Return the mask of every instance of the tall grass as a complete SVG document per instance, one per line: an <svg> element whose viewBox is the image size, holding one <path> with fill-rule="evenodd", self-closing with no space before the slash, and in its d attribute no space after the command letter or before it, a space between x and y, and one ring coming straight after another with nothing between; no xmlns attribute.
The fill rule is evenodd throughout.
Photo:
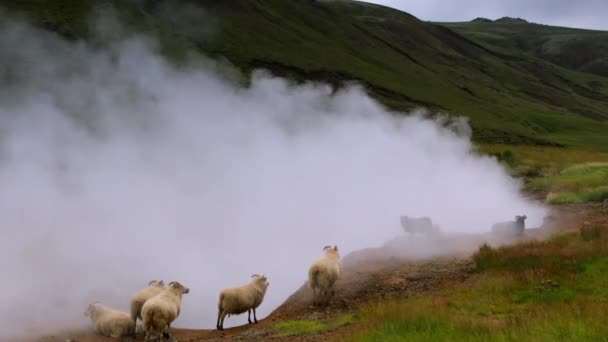
<svg viewBox="0 0 608 342"><path fill-rule="evenodd" d="M597 303L582 302L569 304L560 304L538 307L537 309L514 316L499 317L455 316L447 308L428 306L424 309L419 306L393 305L372 309L368 312L378 326L368 330L366 334L353 337L353 341L553 341L605 341L608 331L608 326L596 317L605 317L608 312L608 306Z"/></svg>

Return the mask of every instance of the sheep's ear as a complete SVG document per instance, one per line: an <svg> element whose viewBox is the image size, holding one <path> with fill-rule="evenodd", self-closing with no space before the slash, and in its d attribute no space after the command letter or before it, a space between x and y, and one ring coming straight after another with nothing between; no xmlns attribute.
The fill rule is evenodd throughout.
<svg viewBox="0 0 608 342"><path fill-rule="evenodd" d="M164 281L162 280L161 280L157 283L162 286L164 285Z"/></svg>
<svg viewBox="0 0 608 342"><path fill-rule="evenodd" d="M334 250L337 251L338 251L338 246L336 245L334 245Z"/></svg>
<svg viewBox="0 0 608 342"><path fill-rule="evenodd" d="M258 274L253 274L251 277L251 278L260 277Z"/></svg>
<svg viewBox="0 0 608 342"><path fill-rule="evenodd" d="M148 285L152 285L153 283L158 282L156 280L152 280L150 281L149 281Z"/></svg>
<svg viewBox="0 0 608 342"><path fill-rule="evenodd" d="M170 287L174 285L178 285L178 283L174 281L170 282L169 285Z"/></svg>
<svg viewBox="0 0 608 342"><path fill-rule="evenodd" d="M332 247L329 245L328 245L324 247L323 250L324 251Z"/></svg>

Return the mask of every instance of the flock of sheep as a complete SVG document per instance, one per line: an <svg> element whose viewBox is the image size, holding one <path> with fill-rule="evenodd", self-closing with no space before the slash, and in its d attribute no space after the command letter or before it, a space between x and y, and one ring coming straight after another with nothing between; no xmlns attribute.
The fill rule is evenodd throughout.
<svg viewBox="0 0 608 342"><path fill-rule="evenodd" d="M155 340L171 339L169 329L173 321L177 319L180 313L182 296L189 293L189 289L178 282L171 282L166 287L163 281L151 280L148 285L133 296L130 305L130 314L112 309L99 303L90 304L85 315L90 317L96 332L101 335L117 338L135 336L137 319L142 321L146 341ZM226 316L243 314L247 311L249 324L258 323L256 309L261 305L269 285L266 276L254 274L251 281L243 286L223 289L219 296L216 328L222 331ZM335 294L335 284L342 273L342 264L337 245L324 247L324 254L310 266L308 274L308 287L313 291L313 303L318 304L326 301ZM431 234L439 232L439 227L432 224L431 218L425 217L416 218L401 215L401 224L404 230L411 234ZM492 226L492 233L503 235L520 235L524 233L526 216L515 216L515 221L497 223ZM250 317L253 310L253 322Z"/></svg>
<svg viewBox="0 0 608 342"><path fill-rule="evenodd" d="M426 235L439 233L440 229L437 225L433 225L431 219L427 217L415 217L401 216L400 219L402 227L405 232L412 234L421 234ZM527 217L525 214L520 216L515 216L515 221L500 222L493 225L491 229L494 234L502 236L521 236L525 230L525 221Z"/></svg>
<svg viewBox="0 0 608 342"><path fill-rule="evenodd" d="M143 288L132 297L130 305L130 314L112 309L99 303L90 304L85 315L90 317L94 329L98 334L109 337L118 338L135 337L137 319L142 320L145 337L145 341L172 339L169 330L170 326L178 317L180 313L182 296L189 293L190 289L178 282L171 282L166 287L163 281L151 280L147 287ZM218 304L218 314L216 326L218 330L223 330L225 316L237 315L247 312L249 325L251 322L251 312L253 311L254 322L258 324L256 310L262 302L266 293L269 283L266 277L254 274L251 281L244 286L223 289L220 293ZM308 286L313 292L313 302L317 304L327 301L335 292L335 284L342 274L342 264L337 245L324 247L324 254L310 266L308 274Z"/></svg>

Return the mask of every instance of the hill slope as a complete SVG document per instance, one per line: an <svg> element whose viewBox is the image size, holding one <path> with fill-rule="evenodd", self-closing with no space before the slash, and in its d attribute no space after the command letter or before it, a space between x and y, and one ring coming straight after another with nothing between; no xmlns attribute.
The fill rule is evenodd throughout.
<svg viewBox="0 0 608 342"><path fill-rule="evenodd" d="M570 69L594 74L602 76L608 76L608 32L604 31L589 30L561 27L555 27L531 23L520 19L502 18L495 21L479 19L470 22L452 23L441 23L444 25L470 38L486 44L490 46L508 51L521 51L550 62Z"/></svg>
<svg viewBox="0 0 608 342"><path fill-rule="evenodd" d="M526 53L482 45L442 26L423 22L406 13L384 7L351 1L271 0L190 1L182 0L172 2L147 0L137 2L60 0L41 6L39 1L27 0L16 2L3 0L0 6L25 14L34 23L70 38L85 38L89 36L87 21L90 10L96 5L113 3L125 22L134 28L159 35L168 55L178 55L185 50L194 49L213 56L223 56L245 72L262 66L277 74L301 80L308 79L326 81L338 85L347 80L357 80L366 86L370 93L392 109L405 110L421 106L471 118L476 140L487 142L570 145L594 148L608 148L608 78L561 67Z"/></svg>

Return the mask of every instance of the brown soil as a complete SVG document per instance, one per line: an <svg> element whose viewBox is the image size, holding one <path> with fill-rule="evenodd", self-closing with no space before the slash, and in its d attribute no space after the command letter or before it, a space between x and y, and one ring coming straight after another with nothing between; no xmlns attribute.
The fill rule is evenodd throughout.
<svg viewBox="0 0 608 342"><path fill-rule="evenodd" d="M389 242L382 247L358 251L350 254L343 259L343 277L337 282L336 294L326 306L313 306L311 292L304 285L266 318L255 324L226 329L225 331L207 330L173 330L173 334L179 342L232 340L319 341L333 340L348 333L352 327L345 327L315 335L299 336L283 336L273 328L276 323L292 320L310 320L327 319L349 313L356 315L357 309L363 305L383 299L403 299L436 293L442 289L462 284L475 272L475 266L469 256L484 242L493 245L515 242L517 240L501 241L489 234L451 234L432 237L419 236L415 237L404 236ZM585 225L608 225L608 204L604 203L563 206L553 213L554 221L543 229L526 229L526 236L516 240L540 239L559 231L574 231ZM42 338L34 341L55 342L75 341L82 342L102 342L114 340L80 332ZM413 256L432 245L433 249L425 259L414 259ZM136 341L143 341L143 337L140 333Z"/></svg>

